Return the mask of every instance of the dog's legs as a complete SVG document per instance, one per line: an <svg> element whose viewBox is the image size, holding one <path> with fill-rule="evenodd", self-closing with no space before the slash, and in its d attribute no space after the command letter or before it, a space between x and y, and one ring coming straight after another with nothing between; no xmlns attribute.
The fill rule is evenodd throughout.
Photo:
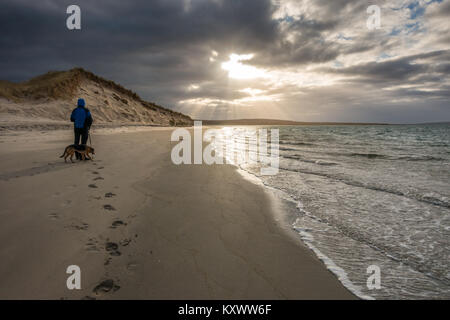
<svg viewBox="0 0 450 320"><path fill-rule="evenodd" d="M70 159L73 164L74 160L73 162L73 156L75 152L72 152L70 156Z"/></svg>
<svg viewBox="0 0 450 320"><path fill-rule="evenodd" d="M64 160L67 164L67 157L70 155L66 152L64 155Z"/></svg>

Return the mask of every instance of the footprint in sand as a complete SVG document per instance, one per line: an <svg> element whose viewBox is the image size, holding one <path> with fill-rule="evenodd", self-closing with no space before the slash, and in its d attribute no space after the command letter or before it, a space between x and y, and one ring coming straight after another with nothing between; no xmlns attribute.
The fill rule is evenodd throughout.
<svg viewBox="0 0 450 320"><path fill-rule="evenodd" d="M96 175L100 173L96 171L91 171L93 172L91 173Z"/></svg>
<svg viewBox="0 0 450 320"><path fill-rule="evenodd" d="M94 238L89 238L87 243L86 244L86 250L89 251L99 251L98 245L98 241Z"/></svg>
<svg viewBox="0 0 450 320"><path fill-rule="evenodd" d="M116 211L116 210L112 205L106 204L107 205L103 205L103 208L106 210L112 211Z"/></svg>
<svg viewBox="0 0 450 320"><path fill-rule="evenodd" d="M108 198L114 197L117 195L111 192L107 192L109 193L105 193L105 197Z"/></svg>
<svg viewBox="0 0 450 320"><path fill-rule="evenodd" d="M118 243L122 246L127 246L131 243L131 239L127 238L122 240Z"/></svg>
<svg viewBox="0 0 450 320"><path fill-rule="evenodd" d="M103 281L94 288L93 291L96 295L100 295L106 293L115 292L120 289L120 286L116 284L115 284L114 280L110 279L108 279Z"/></svg>
<svg viewBox="0 0 450 320"><path fill-rule="evenodd" d="M89 184L88 187L93 188L99 188L94 184Z"/></svg>
<svg viewBox="0 0 450 320"><path fill-rule="evenodd" d="M110 227L110 228L114 229L120 226L123 226L128 225L121 220L115 220Z"/></svg>
<svg viewBox="0 0 450 320"><path fill-rule="evenodd" d="M52 220L56 220L60 218L58 217L60 217L58 213L51 213L47 216Z"/></svg>
<svg viewBox="0 0 450 320"><path fill-rule="evenodd" d="M89 226L87 223L82 222L77 224L75 223L72 224L70 225L64 227L71 230L87 230Z"/></svg>
<svg viewBox="0 0 450 320"><path fill-rule="evenodd" d="M107 242L105 246L106 251L112 256L120 256L121 254L119 250L119 245L113 242Z"/></svg>
<svg viewBox="0 0 450 320"><path fill-rule="evenodd" d="M104 169L104 167L102 166L97 168L99 171L100 169Z"/></svg>
<svg viewBox="0 0 450 320"><path fill-rule="evenodd" d="M104 178L100 176L95 178L94 177L93 181L102 180L104 180Z"/></svg>

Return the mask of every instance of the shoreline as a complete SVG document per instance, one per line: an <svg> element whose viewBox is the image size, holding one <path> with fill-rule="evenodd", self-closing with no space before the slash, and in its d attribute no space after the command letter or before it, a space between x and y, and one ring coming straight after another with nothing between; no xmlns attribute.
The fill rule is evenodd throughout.
<svg viewBox="0 0 450 320"><path fill-rule="evenodd" d="M277 222L280 218L283 224L280 226L289 238L290 237L313 252L314 254L323 264L339 281L344 287L357 297L364 300L376 300L373 297L363 293L358 286L357 286L349 279L346 271L335 264L333 260L322 252L316 247L312 243L309 239L312 235L307 232L299 230L294 226L298 219L298 211L302 201L296 201L283 191L264 184L262 180L254 174L239 167L236 168L243 178L255 184L264 188L271 198L274 203L274 218Z"/></svg>
<svg viewBox="0 0 450 320"><path fill-rule="evenodd" d="M301 202L293 199L283 191L264 184L256 175L237 166L237 170L243 178L251 182L264 188L275 204L273 209L275 214L274 217L275 220L281 219L283 223L282 228L288 237L291 237L302 245L307 247L339 281L344 287L357 297L364 300L376 300L373 297L363 293L358 286L357 286L349 279L346 271L335 264L333 260L315 247L309 239L312 235L304 231L297 230L294 226L298 219L298 212Z"/></svg>
<svg viewBox="0 0 450 320"><path fill-rule="evenodd" d="M133 130L121 132L95 131L96 158L93 162L66 164L55 157L71 139L71 131L24 136L1 137L1 176L9 175L7 179L0 179L0 186L5 204L0 213L5 223L0 228L0 255L5 262L0 269L0 278L5 284L0 291L0 297L7 299L77 299L84 298L107 299L356 299L354 295L344 287L307 246L287 235L275 209L275 204L266 191L241 177L236 168L230 165L173 165L170 160L170 128L152 128L145 130ZM82 290L67 291L65 266L78 263L83 273ZM117 153L118 144L124 152ZM11 175L21 171L17 178Z"/></svg>

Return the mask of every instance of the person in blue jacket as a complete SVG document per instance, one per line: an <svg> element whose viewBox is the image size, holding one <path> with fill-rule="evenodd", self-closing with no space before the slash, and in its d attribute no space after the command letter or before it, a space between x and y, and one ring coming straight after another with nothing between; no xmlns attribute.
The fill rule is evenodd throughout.
<svg viewBox="0 0 450 320"><path fill-rule="evenodd" d="M80 137L81 139L81 145L85 145L88 139L89 131L93 121L90 111L85 107L85 103L84 99L80 98L77 103L77 107L72 112L70 120L74 123L74 133L75 137L74 142L75 145L80 145ZM80 159L80 155L76 152L77 159Z"/></svg>

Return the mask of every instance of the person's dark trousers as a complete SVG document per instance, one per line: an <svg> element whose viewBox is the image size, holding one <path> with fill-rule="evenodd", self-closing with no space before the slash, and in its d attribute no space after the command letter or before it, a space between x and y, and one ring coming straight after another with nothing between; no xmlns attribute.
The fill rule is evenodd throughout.
<svg viewBox="0 0 450 320"><path fill-rule="evenodd" d="M86 144L88 139L88 130L84 128L74 128L74 133L75 137L74 142L75 145L79 145L80 143L80 137L81 139L81 144ZM76 157L77 159L81 159L81 157L76 151Z"/></svg>
<svg viewBox="0 0 450 320"><path fill-rule="evenodd" d="M81 136L81 144L86 145L87 143L88 138L89 134L89 130L85 129L84 130Z"/></svg>

